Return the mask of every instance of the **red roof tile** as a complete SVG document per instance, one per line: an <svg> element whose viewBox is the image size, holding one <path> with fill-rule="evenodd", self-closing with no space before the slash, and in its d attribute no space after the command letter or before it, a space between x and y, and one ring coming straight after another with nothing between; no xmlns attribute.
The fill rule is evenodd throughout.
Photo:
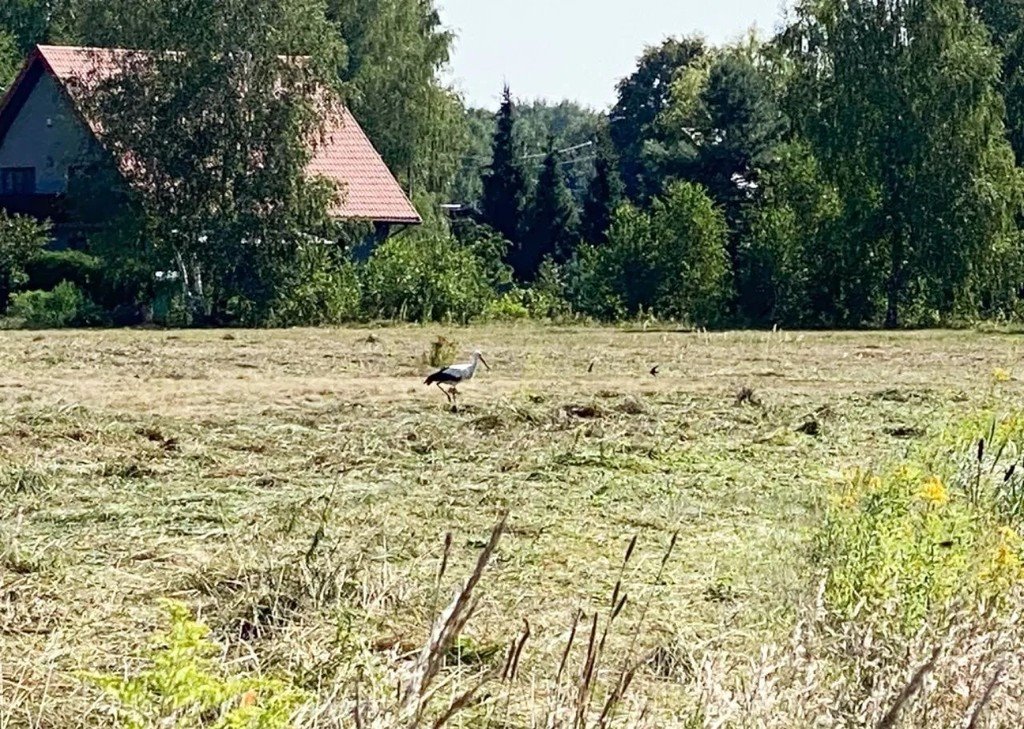
<svg viewBox="0 0 1024 729"><path fill-rule="evenodd" d="M308 171L335 181L341 192L341 203L331 212L339 218L399 223L420 223L421 219L410 201L351 113L346 109L324 134L324 141L316 147ZM37 53L73 99L73 81L92 80L108 78L118 72L118 61L132 51L64 46L37 46Z"/></svg>

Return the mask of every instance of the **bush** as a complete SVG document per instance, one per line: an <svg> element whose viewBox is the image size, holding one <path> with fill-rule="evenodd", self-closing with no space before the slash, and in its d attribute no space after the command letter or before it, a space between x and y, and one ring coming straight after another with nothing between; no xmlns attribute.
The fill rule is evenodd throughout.
<svg viewBox="0 0 1024 729"><path fill-rule="evenodd" d="M710 324L722 319L729 292L727 243L727 228L722 212L715 208L702 187L688 183L676 183L653 203L650 213L626 205L615 212L605 245L599 247L583 246L569 268L570 299L580 311L600 318L615 319L647 311L660 317L686 320L700 324Z"/></svg>
<svg viewBox="0 0 1024 729"><path fill-rule="evenodd" d="M515 289L489 302L480 317L483 321L510 321L521 320L530 318L530 311L524 302L525 292L520 289Z"/></svg>
<svg viewBox="0 0 1024 729"><path fill-rule="evenodd" d="M50 291L63 282L72 283L84 291L92 291L102 274L101 261L97 258L77 250L65 250L61 251L41 251L25 266L27 277L26 289Z"/></svg>
<svg viewBox="0 0 1024 729"><path fill-rule="evenodd" d="M170 625L169 633L155 637L147 657L148 667L130 677L119 675L88 674L84 677L105 691L115 702L118 715L126 727L185 726L206 726L215 728L248 727L274 729L292 726L293 716L307 699L304 692L280 680L261 678L224 676L219 656L222 650L209 639L209 628L193 619L187 607L174 601L166 604Z"/></svg>
<svg viewBox="0 0 1024 729"><path fill-rule="evenodd" d="M526 319L550 319L563 317L572 313L565 297L565 283L563 279L563 270L548 258L541 265L535 281L528 287L511 289L490 303L485 310L481 318L486 321L512 321Z"/></svg>
<svg viewBox="0 0 1024 729"><path fill-rule="evenodd" d="M950 459L949 435L940 440L938 454L925 453L880 475L858 471L833 500L816 548L819 563L827 569L826 604L832 614L842 620L864 619L889 625L908 635L956 601L997 603L1005 598L1011 587L1024 579L1024 542L1020 534L1022 485L1013 465L1024 442L1019 424L1024 418L1013 417L985 429L981 447L973 427L961 425L954 429L962 435L969 427L971 435L959 438L955 451L966 454L959 459ZM985 442L994 447L986 456Z"/></svg>
<svg viewBox="0 0 1024 729"><path fill-rule="evenodd" d="M102 320L101 312L91 300L74 284L64 282L59 284L51 291L25 291L12 297L9 314L12 319L19 320L23 327L37 329L47 329L77 326L86 326L99 324Z"/></svg>
<svg viewBox="0 0 1024 729"><path fill-rule="evenodd" d="M41 223L27 216L10 215L0 208L0 314L7 313L9 298L12 290L24 281L26 264L36 256L48 240L50 228L48 223Z"/></svg>
<svg viewBox="0 0 1024 729"><path fill-rule="evenodd" d="M322 245L311 245L300 250L293 274L279 292L268 322L272 326L317 326L339 324L356 319L360 316L361 288L357 268L352 262L342 259L339 250Z"/></svg>
<svg viewBox="0 0 1024 729"><path fill-rule="evenodd" d="M362 270L364 313L370 317L417 321L449 321L464 322L481 314L489 304L497 298L490 266L473 248L444 233L423 231L390 239L378 248Z"/></svg>
<svg viewBox="0 0 1024 729"><path fill-rule="evenodd" d="M782 146L777 153L777 160L764 179L764 193L751 215L750 234L741 251L739 304L748 321L764 324L803 325L820 323L823 316L827 320L843 320L843 315L835 309L842 297L835 287L841 277L829 267L834 266L836 229L841 207L837 190L826 182L819 163L805 146L798 142Z"/></svg>

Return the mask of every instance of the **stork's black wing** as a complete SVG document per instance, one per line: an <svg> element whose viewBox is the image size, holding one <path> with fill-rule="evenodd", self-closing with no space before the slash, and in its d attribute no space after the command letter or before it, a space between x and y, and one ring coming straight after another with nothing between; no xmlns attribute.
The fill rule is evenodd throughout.
<svg viewBox="0 0 1024 729"><path fill-rule="evenodd" d="M427 386L437 383L448 383L461 381L459 373L448 368L439 371L431 375L424 381Z"/></svg>

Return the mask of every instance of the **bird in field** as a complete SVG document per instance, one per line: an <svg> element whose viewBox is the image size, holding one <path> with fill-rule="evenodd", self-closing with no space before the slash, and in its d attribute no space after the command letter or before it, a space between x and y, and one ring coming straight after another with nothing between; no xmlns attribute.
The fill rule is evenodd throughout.
<svg viewBox="0 0 1024 729"><path fill-rule="evenodd" d="M488 369L490 368L480 351L474 351L472 357L471 362L451 365L431 374L425 381L426 386L436 385L446 396L451 404L456 408L457 386L472 379L480 362ZM444 385L450 385L449 389L445 390Z"/></svg>
<svg viewBox="0 0 1024 729"><path fill-rule="evenodd" d="M650 374L652 377L656 377L659 373L660 365L654 367L650 370Z"/></svg>

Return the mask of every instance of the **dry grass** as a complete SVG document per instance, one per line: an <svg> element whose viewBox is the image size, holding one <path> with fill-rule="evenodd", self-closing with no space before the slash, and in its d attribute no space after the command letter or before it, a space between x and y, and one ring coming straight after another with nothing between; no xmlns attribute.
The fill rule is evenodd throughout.
<svg viewBox="0 0 1024 729"><path fill-rule="evenodd" d="M442 711L491 674L516 690L466 698L459 719L469 725L533 725L588 703L582 726L613 722L685 725L702 695L706 661L737 665L758 659L760 644L786 633L814 575L803 545L831 480L841 467L887 457L981 399L996 367L1011 370L1022 350L1016 337L955 332L892 334L699 334L523 326L262 332L160 332L6 333L0 351L0 727L106 725L99 697L75 677L75 671L128 669L160 619L159 597L185 599L216 632L232 670L287 674L319 697L316 726L352 726L356 715L393 705L449 596L450 581L469 574L501 513L510 512L507 529L475 594L475 612L438 667L436 706ZM479 347L494 368L465 388L462 413L451 414L441 394L421 386L432 346L440 334L458 343L463 355ZM625 568L621 557L634 536L639 540ZM629 675L628 691L600 718ZM1001 386L1009 396L1022 393L1016 379ZM671 560L661 563L673 535L679 535ZM589 644L603 643L600 661Z"/></svg>

